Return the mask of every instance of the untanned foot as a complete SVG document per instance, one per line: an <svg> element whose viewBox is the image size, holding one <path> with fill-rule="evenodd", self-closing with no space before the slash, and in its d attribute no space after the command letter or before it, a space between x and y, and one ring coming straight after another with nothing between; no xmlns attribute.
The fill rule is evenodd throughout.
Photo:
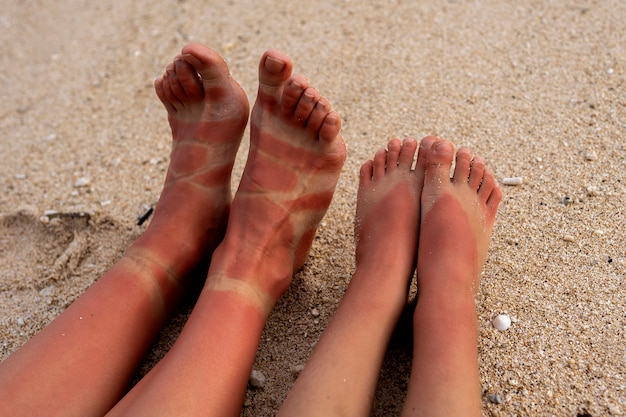
<svg viewBox="0 0 626 417"><path fill-rule="evenodd" d="M355 230L357 268L366 269L372 272L365 275L377 277L378 282L394 289L392 295L386 294L386 298L393 298L395 307L402 308L406 300L408 284L415 268L420 218L420 198L423 186L425 160L423 151L419 152L415 170L413 168L414 158L418 142L413 138L406 138L402 142L398 139L390 140L386 149L379 149L372 160L366 162L361 166L357 203Z"/></svg>
<svg viewBox="0 0 626 417"><path fill-rule="evenodd" d="M478 288L480 274L487 255L487 251L498 207L502 197L502 193L491 172L485 168L485 161L479 156L474 157L468 148L460 148L456 154L456 163L453 176L449 178L454 154L454 146L448 141L438 139L433 141L426 156L424 187L422 193L422 215L418 259L418 284L421 289L436 283L433 277L442 276L441 271L446 271L448 276L458 276L466 278L454 288L470 291L474 296ZM456 275L450 272L461 272Z"/></svg>
<svg viewBox="0 0 626 417"><path fill-rule="evenodd" d="M272 50L265 53L260 61L258 96L251 115L251 139L249 155L240 185L234 199L224 244L219 249L220 261L230 258L226 263L214 262L209 273L209 281L214 280L213 287L218 288L227 280L244 281L253 286L258 294L262 294L270 308L290 284L292 273L301 267L305 261L317 228L329 205L346 155L345 143L339 133L341 123L338 114L332 111L329 102L300 75L292 75L292 62L283 52ZM213 271L220 271L221 278L216 280Z"/></svg>
<svg viewBox="0 0 626 417"><path fill-rule="evenodd" d="M225 62L216 52L202 45L190 44L167 66L164 74L155 81L155 90L167 111L173 139L170 163L162 192L149 227L128 252L137 263L157 272L157 276L166 275L160 284L167 299L168 287L176 291L180 281L201 261L206 261L222 238L225 231L231 200L231 171L248 118L249 106L246 94L232 77Z"/></svg>

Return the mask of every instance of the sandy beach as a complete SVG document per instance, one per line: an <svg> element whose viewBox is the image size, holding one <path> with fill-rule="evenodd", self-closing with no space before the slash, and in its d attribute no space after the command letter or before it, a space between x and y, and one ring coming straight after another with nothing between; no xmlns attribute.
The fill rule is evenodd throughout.
<svg viewBox="0 0 626 417"><path fill-rule="evenodd" d="M89 2L84 0L8 1L0 12L0 359L5 359L72 302L121 256L127 246L146 228L136 222L157 201L169 160L170 135L165 112L153 91L153 81L187 42L206 43L223 55L252 103L256 97L258 59L267 48L280 48L292 58L296 71L305 74L341 114L348 157L331 206L319 229L309 259L269 318L254 367L266 377L262 388L249 387L241 416L274 416L337 307L354 267L352 234L359 166L392 137L439 135L484 156L505 191L478 297L480 373L484 416L556 416L591 417L626 415L626 29L626 2L619 0L554 1L440 0L324 0L320 2L159 0ZM405 321L392 342L382 370L372 415L378 417L400 415L411 366L410 321ZM173 343L190 310L185 305L172 319L146 357L136 378L148 371ZM499 332L490 322L501 313L512 318L510 329ZM245 139L235 166L235 180L240 177L247 152ZM505 185L509 178L519 178L520 185Z"/></svg>

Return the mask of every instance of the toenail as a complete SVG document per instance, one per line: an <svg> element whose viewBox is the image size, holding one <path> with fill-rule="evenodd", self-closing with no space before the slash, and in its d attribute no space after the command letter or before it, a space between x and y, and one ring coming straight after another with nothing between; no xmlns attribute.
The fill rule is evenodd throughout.
<svg viewBox="0 0 626 417"><path fill-rule="evenodd" d="M440 154L448 154L452 153L452 148L448 143L443 141L439 141L434 144L433 149L436 152Z"/></svg>
<svg viewBox="0 0 626 417"><path fill-rule="evenodd" d="M332 126L336 125L338 121L337 118L331 115L330 115L325 118L325 123Z"/></svg>
<svg viewBox="0 0 626 417"><path fill-rule="evenodd" d="M285 67L285 63L281 60L274 58L268 55L265 61L265 67L268 71L276 73L280 73L284 68Z"/></svg>
<svg viewBox="0 0 626 417"><path fill-rule="evenodd" d="M308 102L313 102L314 98L314 96L313 94L309 92L305 92L303 96L304 99Z"/></svg>

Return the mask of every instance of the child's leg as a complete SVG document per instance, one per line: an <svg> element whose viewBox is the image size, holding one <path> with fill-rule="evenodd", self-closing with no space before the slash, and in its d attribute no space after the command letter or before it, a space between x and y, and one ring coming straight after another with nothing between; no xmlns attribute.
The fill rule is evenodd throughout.
<svg viewBox="0 0 626 417"><path fill-rule="evenodd" d="M345 156L345 146L339 134L340 120L325 100L300 76L290 77L292 66L288 58L278 51L268 51L262 59L259 70L260 83L258 97L252 113L250 153L240 186L233 202L225 239L215 252L204 289L183 331L168 354L112 411L110 415L155 416L167 415L176 416L239 416L247 384L265 322L275 303L289 285L294 270L304 263L318 224L330 203Z"/></svg>
<svg viewBox="0 0 626 417"><path fill-rule="evenodd" d="M348 288L334 317L318 343L308 363L289 394L278 415L282 416L365 416L370 414L373 397L385 351L396 323L406 302L409 282L414 273L420 215L420 197L423 181L425 157L420 149L416 169L412 170L417 141L409 137L402 143L397 139L390 140L387 151L381 149L375 155L373 161L366 162L361 169L355 228L356 247L356 269ZM422 140L422 146L430 145L432 138Z"/></svg>
<svg viewBox="0 0 626 417"><path fill-rule="evenodd" d="M422 219L420 230L417 271L418 275L418 302L414 317L414 355L412 372L403 416L481 416L481 404L477 356L477 321L475 309L475 298L497 210L502 194L491 173L485 169L483 160L477 156L473 160L469 149L461 148L457 153L453 179L448 178L455 150L450 142L439 140L434 143L427 157L422 198Z"/></svg>
<svg viewBox="0 0 626 417"><path fill-rule="evenodd" d="M247 121L249 106L244 92L230 76L225 62L210 49L191 44L183 49L183 54L167 67L166 73L155 82L157 93L167 110L173 135L171 160L165 184L151 224L115 265L53 322L0 365L0 415L23 416L32 415L93 416L105 414L121 397L137 365L156 334L188 285L186 276L202 260L209 257L223 236L231 200L230 172Z"/></svg>

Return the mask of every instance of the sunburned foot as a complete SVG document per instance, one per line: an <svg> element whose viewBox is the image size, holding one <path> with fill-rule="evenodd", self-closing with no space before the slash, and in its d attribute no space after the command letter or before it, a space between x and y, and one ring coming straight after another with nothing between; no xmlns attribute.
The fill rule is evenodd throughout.
<svg viewBox="0 0 626 417"><path fill-rule="evenodd" d="M453 177L449 178L454 154L454 146L449 142L441 139L434 141L426 156L424 186L422 193L422 219L418 255L418 284L420 291L440 285L444 288L474 295L478 288L480 274L486 258L491 234L502 193L491 172L485 168L485 161L478 156L474 157L468 148L460 148L456 154L456 162ZM453 282L447 281L455 277Z"/></svg>
<svg viewBox="0 0 626 417"><path fill-rule="evenodd" d="M149 264L167 275L167 282L160 282L161 286L167 285L178 286L178 282L200 261L206 260L224 236L231 200L231 171L248 118L249 106L245 93L230 75L227 65L219 55L207 47L192 44L186 46L155 82L156 93L166 108L173 138L170 163L162 192L149 227L129 252L140 264Z"/></svg>
<svg viewBox="0 0 626 417"><path fill-rule="evenodd" d="M406 301L408 283L414 271L417 251L420 217L420 199L423 183L425 158L423 149L419 152L416 168L412 169L418 142L413 138L407 138L402 142L398 139L390 140L386 149L378 150L373 159L363 164L360 171L355 228L356 250L356 263L358 268L364 268L375 273L367 276L376 276L379 281L394 289L393 296L396 306L401 307ZM427 144L425 139L420 146ZM386 293L386 298L392 298Z"/></svg>
<svg viewBox="0 0 626 417"><path fill-rule="evenodd" d="M291 76L292 64L288 57L279 51L267 51L262 58L259 67L259 89L251 120L251 143L247 162L240 185L234 200L224 244L219 248L209 274L209 284L214 288L233 285L233 280L251 285L269 309L289 285L293 272L302 266L306 259L318 225L330 204L346 154L345 145L340 135L340 117L330 109L330 104L300 75Z"/></svg>

